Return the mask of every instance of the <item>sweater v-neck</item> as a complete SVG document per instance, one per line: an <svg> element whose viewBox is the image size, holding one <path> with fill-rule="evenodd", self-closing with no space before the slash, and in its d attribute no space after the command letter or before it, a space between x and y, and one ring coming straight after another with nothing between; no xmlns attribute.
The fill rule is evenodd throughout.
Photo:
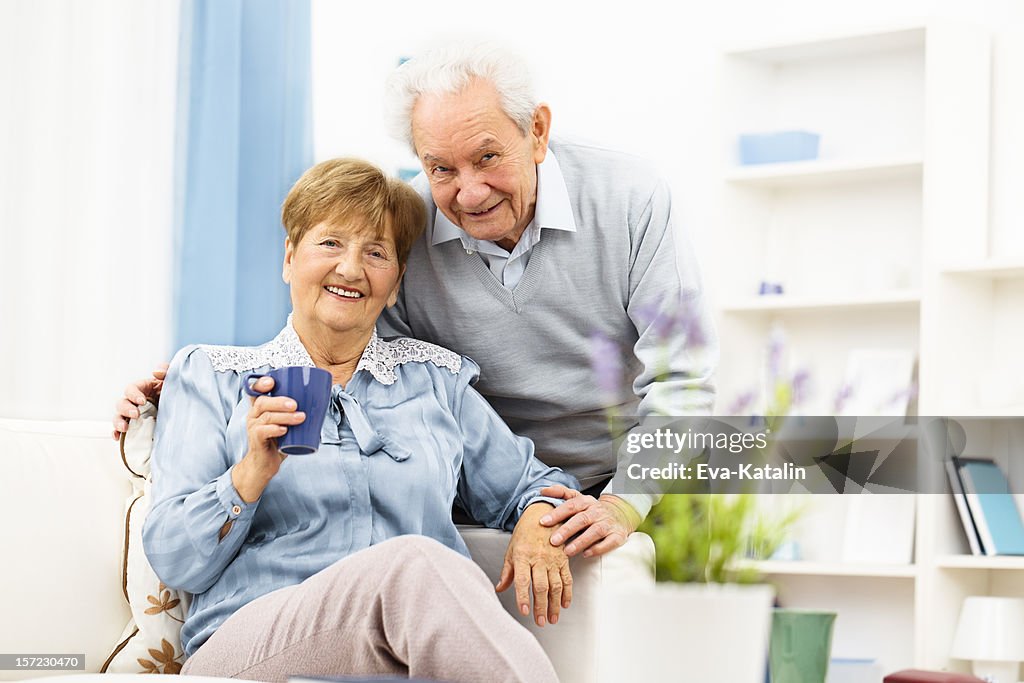
<svg viewBox="0 0 1024 683"><path fill-rule="evenodd" d="M474 271L490 294L509 309L518 314L524 310L526 302L532 297L539 283L538 272L549 240L540 240L531 250L530 257L522 276L514 289L510 289L498 280L479 254L465 254L461 248L460 253L471 258Z"/></svg>

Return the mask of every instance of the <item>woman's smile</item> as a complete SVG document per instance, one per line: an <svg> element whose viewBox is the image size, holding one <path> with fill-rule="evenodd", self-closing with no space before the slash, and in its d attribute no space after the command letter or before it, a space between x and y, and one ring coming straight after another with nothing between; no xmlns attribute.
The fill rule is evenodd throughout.
<svg viewBox="0 0 1024 683"><path fill-rule="evenodd" d="M335 298L345 301L355 301L364 298L364 293L356 289L342 286L333 285L329 285L324 287L325 290Z"/></svg>

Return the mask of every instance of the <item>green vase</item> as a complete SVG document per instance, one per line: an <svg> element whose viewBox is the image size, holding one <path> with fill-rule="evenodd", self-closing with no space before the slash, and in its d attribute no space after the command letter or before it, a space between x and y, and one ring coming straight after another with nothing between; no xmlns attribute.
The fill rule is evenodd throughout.
<svg viewBox="0 0 1024 683"><path fill-rule="evenodd" d="M825 683L831 651L833 625L837 615L833 612L787 609L776 609L773 613L769 652L769 662L772 683Z"/></svg>

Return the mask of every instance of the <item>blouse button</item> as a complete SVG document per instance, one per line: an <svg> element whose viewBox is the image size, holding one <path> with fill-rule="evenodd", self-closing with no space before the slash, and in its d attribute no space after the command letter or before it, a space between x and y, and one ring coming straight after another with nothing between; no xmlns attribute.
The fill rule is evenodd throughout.
<svg viewBox="0 0 1024 683"><path fill-rule="evenodd" d="M234 515L238 515L242 512L242 508L238 505L234 505L231 510Z"/></svg>

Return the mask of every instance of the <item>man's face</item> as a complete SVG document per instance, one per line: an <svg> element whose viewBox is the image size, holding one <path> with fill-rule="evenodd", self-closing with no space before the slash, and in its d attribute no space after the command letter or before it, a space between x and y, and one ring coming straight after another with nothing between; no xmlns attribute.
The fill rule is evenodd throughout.
<svg viewBox="0 0 1024 683"><path fill-rule="evenodd" d="M461 93L420 96L412 112L412 132L415 148L429 181L434 202L448 219L475 239L493 241L510 250L519 239L534 216L537 194L536 166L545 158L551 114L546 105L540 105L535 113L531 131L525 136L502 110L498 93L489 82L476 78Z"/></svg>

